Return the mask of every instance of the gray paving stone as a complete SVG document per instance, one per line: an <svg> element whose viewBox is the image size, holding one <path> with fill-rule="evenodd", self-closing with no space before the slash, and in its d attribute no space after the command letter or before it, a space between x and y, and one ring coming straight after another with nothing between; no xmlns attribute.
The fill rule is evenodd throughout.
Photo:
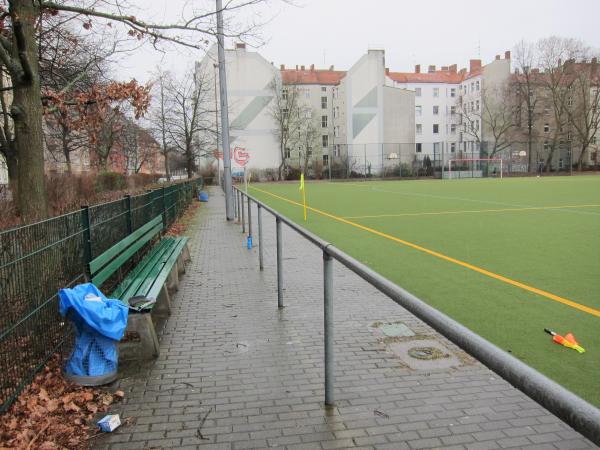
<svg viewBox="0 0 600 450"><path fill-rule="evenodd" d="M123 378L118 385L127 394L121 404L114 406L122 414L136 419L132 425L122 427L117 434L95 440L96 449L177 448L229 449L277 447L291 449L365 448L463 448L478 450L515 446L546 448L591 448L595 447L559 420L345 268L334 262L335 381L336 408L324 408L323 355L322 253L284 225L284 308L277 309L274 218L263 213L265 269L258 271L258 248L246 250L240 224L225 222L222 192L213 188L210 202L204 204L188 230L192 260L180 280L179 291L172 296L172 313L159 333L161 354L156 360L140 366L135 377ZM407 368L387 347L369 325L377 321L402 322L418 335L437 340L465 362L454 369L420 371ZM252 211L256 243L256 209Z"/></svg>

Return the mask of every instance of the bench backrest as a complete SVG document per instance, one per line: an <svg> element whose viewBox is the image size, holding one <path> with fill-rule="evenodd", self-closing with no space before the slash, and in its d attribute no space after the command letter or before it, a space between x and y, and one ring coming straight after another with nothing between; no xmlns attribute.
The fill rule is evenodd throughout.
<svg viewBox="0 0 600 450"><path fill-rule="evenodd" d="M163 230L163 218L161 214L127 236L94 259L90 262L89 267L91 278L91 282L98 287L111 276L132 256L141 248Z"/></svg>

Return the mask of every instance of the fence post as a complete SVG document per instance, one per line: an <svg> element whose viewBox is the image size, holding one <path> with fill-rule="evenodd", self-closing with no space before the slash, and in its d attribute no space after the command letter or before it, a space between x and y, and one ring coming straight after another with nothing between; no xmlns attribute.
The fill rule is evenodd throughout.
<svg viewBox="0 0 600 450"><path fill-rule="evenodd" d="M238 195L237 190L234 190L234 194L233 198L234 204L234 211L235 217L233 217L237 219L239 218L238 209ZM225 188L222 185L223 189Z"/></svg>
<svg viewBox="0 0 600 450"><path fill-rule="evenodd" d="M281 221L278 216L276 219L276 237L277 259L277 280L278 302L278 307L282 309L283 305L283 270L282 263L283 265L282 246L282 232Z"/></svg>
<svg viewBox="0 0 600 450"><path fill-rule="evenodd" d="M240 223L241 219L241 204L240 206L241 200L240 201L241 195L239 190L238 190L236 190L237 202L237 215L238 223Z"/></svg>
<svg viewBox="0 0 600 450"><path fill-rule="evenodd" d="M259 270L262 271L264 267L263 262L263 250L262 241L263 237L262 228L262 211L260 203L257 204L258 227L258 235L259 257Z"/></svg>
<svg viewBox="0 0 600 450"><path fill-rule="evenodd" d="M133 230L132 219L131 195L126 193L125 198L126 205L127 211L126 219L127 225L127 230L128 234L131 234Z"/></svg>
<svg viewBox="0 0 600 450"><path fill-rule="evenodd" d="M83 236L84 258L84 263L85 265L84 269L86 278L90 280L91 273L89 267L92 257L91 235L91 231L89 211L89 206L85 205L81 207L81 224L83 228Z"/></svg>
<svg viewBox="0 0 600 450"><path fill-rule="evenodd" d="M245 233L245 216L244 199L244 195L241 191L240 193L241 203L242 222L242 233Z"/></svg>
<svg viewBox="0 0 600 450"><path fill-rule="evenodd" d="M251 200L248 196L247 198L247 202L248 226L248 235L251 240L252 238L252 221L251 204Z"/></svg>
<svg viewBox="0 0 600 450"><path fill-rule="evenodd" d="M324 248L323 253L324 294L324 355L325 377L325 405L329 406L333 406L335 402L334 397L334 343L333 298L333 259Z"/></svg>

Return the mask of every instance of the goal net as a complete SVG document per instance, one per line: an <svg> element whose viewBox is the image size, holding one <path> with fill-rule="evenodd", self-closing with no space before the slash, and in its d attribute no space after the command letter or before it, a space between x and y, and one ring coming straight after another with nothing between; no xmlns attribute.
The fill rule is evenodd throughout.
<svg viewBox="0 0 600 450"><path fill-rule="evenodd" d="M466 159L452 159L448 160L447 164L444 168L443 174L443 178L447 179L470 178L479 178L492 177L503 178L503 173L504 169L503 164L503 160L499 158L468 158Z"/></svg>

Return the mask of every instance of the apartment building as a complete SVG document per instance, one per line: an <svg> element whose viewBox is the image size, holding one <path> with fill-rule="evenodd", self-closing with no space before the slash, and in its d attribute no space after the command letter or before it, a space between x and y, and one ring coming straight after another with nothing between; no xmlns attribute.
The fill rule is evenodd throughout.
<svg viewBox="0 0 600 450"><path fill-rule="evenodd" d="M396 87L401 87L415 92L415 153L423 155L427 155L433 160L440 161L455 158L458 153L472 157L479 157L481 144L487 135L482 114L486 97L483 92L496 92L498 86L507 82L510 75L510 52L506 51L504 60L498 55L494 61L483 67L480 59L471 59L469 69L457 70L457 65L443 66L439 69L434 65L429 65L426 72L422 72L420 65L416 65L414 72L391 72L387 74L389 84Z"/></svg>

